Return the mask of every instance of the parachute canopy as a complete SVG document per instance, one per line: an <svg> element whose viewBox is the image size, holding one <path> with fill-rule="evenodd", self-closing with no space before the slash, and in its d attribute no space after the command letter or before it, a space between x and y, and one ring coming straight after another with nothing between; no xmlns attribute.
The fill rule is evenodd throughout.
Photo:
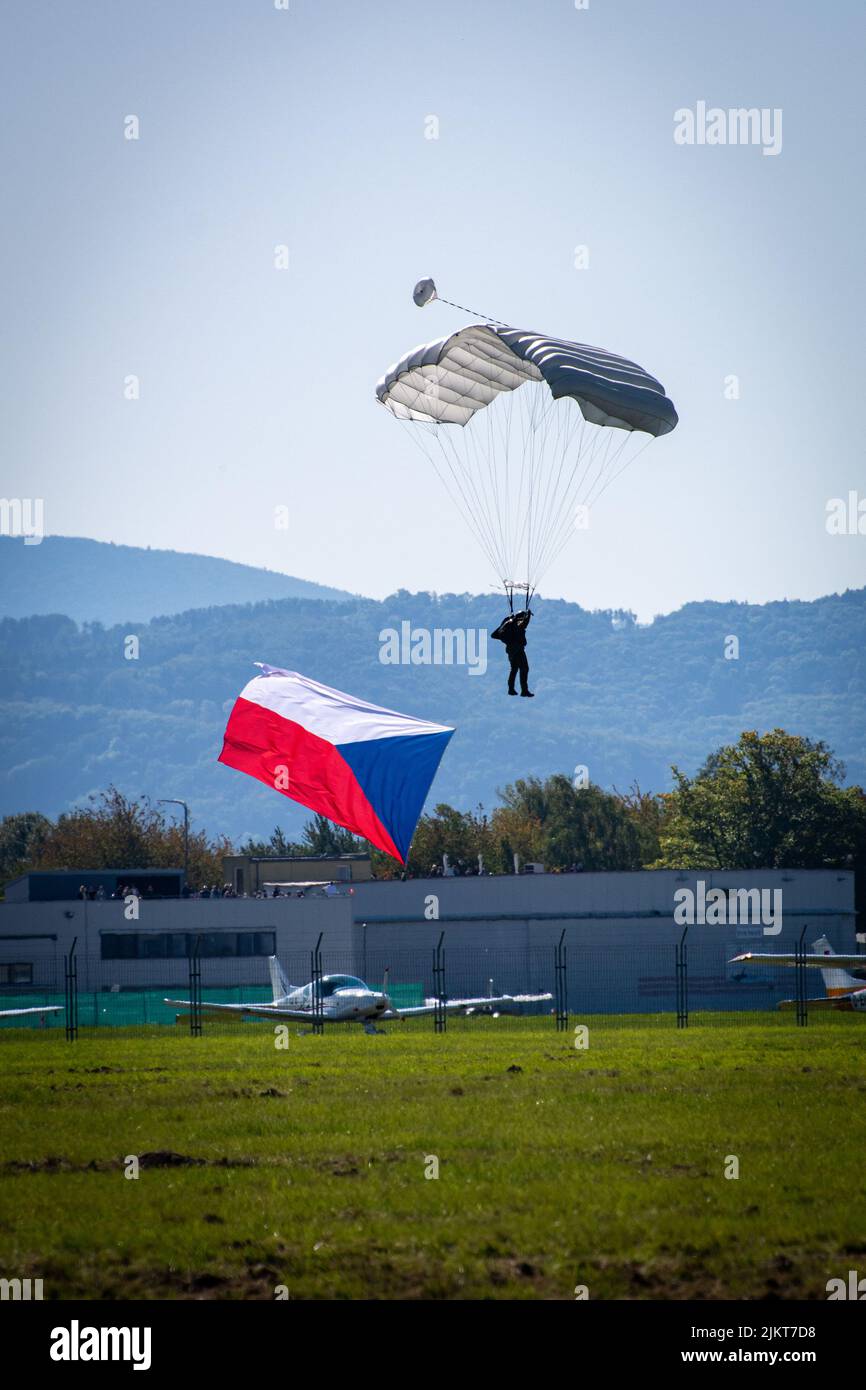
<svg viewBox="0 0 866 1390"><path fill-rule="evenodd" d="M466 425L476 412L491 404L501 393L513 391L529 381L546 382L553 398L573 397L585 419L597 425L642 432L657 436L670 432L678 422L677 412L658 381L635 363L604 350L493 324L472 324L451 335L414 349L393 366L377 383L377 397L397 418Z"/></svg>
<svg viewBox="0 0 866 1390"><path fill-rule="evenodd" d="M678 422L677 414L661 383L636 363L605 350L487 321L472 323L452 334L415 348L388 370L376 385L377 400L408 426L438 472L504 584L522 581L532 590L575 530L586 523L586 510L650 439L671 432ZM431 281L420 281L412 297L421 305L437 295ZM631 435L647 436L636 450L626 450Z"/></svg>

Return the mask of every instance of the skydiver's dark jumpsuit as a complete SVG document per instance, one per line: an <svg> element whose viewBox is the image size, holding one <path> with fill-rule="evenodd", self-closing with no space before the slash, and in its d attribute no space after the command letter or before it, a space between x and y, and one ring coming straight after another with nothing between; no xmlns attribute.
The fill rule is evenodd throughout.
<svg viewBox="0 0 866 1390"><path fill-rule="evenodd" d="M532 616L531 611L527 610L520 613L509 615L492 635L495 638L504 642L510 665L508 685L508 694L515 695L515 677L519 675L522 696L531 696L528 687L528 660L526 654L526 641L525 630Z"/></svg>

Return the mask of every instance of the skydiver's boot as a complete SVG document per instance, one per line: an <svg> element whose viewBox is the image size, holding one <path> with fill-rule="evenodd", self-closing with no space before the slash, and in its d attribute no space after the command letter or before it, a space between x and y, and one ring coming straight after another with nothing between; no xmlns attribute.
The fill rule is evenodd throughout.
<svg viewBox="0 0 866 1390"><path fill-rule="evenodd" d="M534 698L534 693L528 690L524 690L520 692L522 697L530 698Z"/></svg>

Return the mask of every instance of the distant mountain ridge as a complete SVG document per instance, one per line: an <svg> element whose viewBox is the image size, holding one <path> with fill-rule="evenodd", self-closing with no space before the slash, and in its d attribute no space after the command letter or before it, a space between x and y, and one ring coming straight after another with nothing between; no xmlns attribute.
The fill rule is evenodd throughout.
<svg viewBox="0 0 866 1390"><path fill-rule="evenodd" d="M586 768L594 784L625 790L636 780L646 792L667 790L672 762L691 774L717 746L735 741L742 730L776 727L825 741L846 764L849 782L866 783L866 593L866 588L809 602L741 603L697 602L640 627L626 614L587 611L563 601L537 600L528 645L534 701L507 698L505 650L485 636L486 670L472 676L469 665L413 663L410 643L397 665L385 661L385 632L488 634L503 617L501 597L397 593L384 600L317 601L301 599L199 609L137 625L139 659L125 659L125 628L79 627L63 616L0 620L0 815L32 809L54 816L113 782L128 794L189 800L194 824L213 834L268 836L276 824L295 837L308 814L280 794L217 763L228 711L260 661L293 669L360 698L456 728L427 804L447 801L462 809L496 805L496 790L519 777ZM736 659L725 659L733 635L740 645Z"/></svg>
<svg viewBox="0 0 866 1390"><path fill-rule="evenodd" d="M274 572L214 557L168 550L146 549L80 538L47 536L40 544L25 545L22 539L0 536L0 617L20 618L60 612L79 623L97 621L109 626L117 623L142 622L196 608L291 598L345 601L354 597L344 591Z"/></svg>

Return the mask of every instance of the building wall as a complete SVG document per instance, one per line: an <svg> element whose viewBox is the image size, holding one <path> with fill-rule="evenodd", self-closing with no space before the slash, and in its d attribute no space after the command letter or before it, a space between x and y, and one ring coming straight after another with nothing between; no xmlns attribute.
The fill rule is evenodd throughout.
<svg viewBox="0 0 866 1390"><path fill-rule="evenodd" d="M328 898L166 900L141 903L139 921L128 921L123 902L0 903L0 962L34 960L34 988L63 988L63 957L78 936L79 989L187 988L187 960L102 960L100 944L103 933L162 932L275 931L277 955L294 984L308 980L310 954L321 932L324 971L357 974L375 984L389 966L392 981L420 984L427 995L433 992L433 951L443 931L445 935L446 985L450 995L483 994L492 978L496 992L553 990L555 945L563 934L567 951L570 1008L574 1011L664 1010L674 1006L674 951L684 929L674 921L675 893L703 881L707 888L760 888L782 892L782 931L766 936L760 925L692 925L687 934L691 1007L760 1009L794 993L794 971L779 971L775 983L728 965L730 957L741 951L790 952L806 926L806 946L825 933L838 951L855 949L854 878L850 872L830 870L783 873L778 871L678 873L673 871L415 880L359 883L350 895ZM203 987L263 985L268 980L267 963L262 957L212 957L201 960ZM815 972L813 993L822 994L820 976Z"/></svg>
<svg viewBox="0 0 866 1390"><path fill-rule="evenodd" d="M362 929L360 972L376 978L383 961L422 963L426 992L432 991L432 952L441 934L445 934L447 992L471 995L485 990L491 978L497 991L552 990L554 947L564 933L568 967L569 1003L572 1010L650 1011L675 1007L675 951L684 929L674 919L675 893L686 888L696 893L699 879L709 889L755 888L781 892L781 932L766 936L760 924L691 925L687 937L691 1007L738 1009L768 1007L794 991L794 972L778 969L771 983L766 972L755 973L729 966L730 958L740 952L780 953L793 951L805 926L807 949L819 935L827 935L836 950L855 950L854 877L850 871L829 870L788 872L653 871L428 879L359 885L354 892L355 916ZM824 992L816 971L813 993Z"/></svg>
<svg viewBox="0 0 866 1390"><path fill-rule="evenodd" d="M305 961L321 932L335 950L351 952L353 937L351 898L329 898L260 900L250 899L179 899L140 904L139 920L127 920L123 901L0 904L0 961L34 960L34 987L51 988L56 980L63 987L63 958L75 937L80 990L187 985L188 969L187 959L103 960L100 940L105 933L118 934L162 932L196 933L274 930L279 958ZM208 957L201 960L203 983L221 986L268 982L267 959L252 957Z"/></svg>

